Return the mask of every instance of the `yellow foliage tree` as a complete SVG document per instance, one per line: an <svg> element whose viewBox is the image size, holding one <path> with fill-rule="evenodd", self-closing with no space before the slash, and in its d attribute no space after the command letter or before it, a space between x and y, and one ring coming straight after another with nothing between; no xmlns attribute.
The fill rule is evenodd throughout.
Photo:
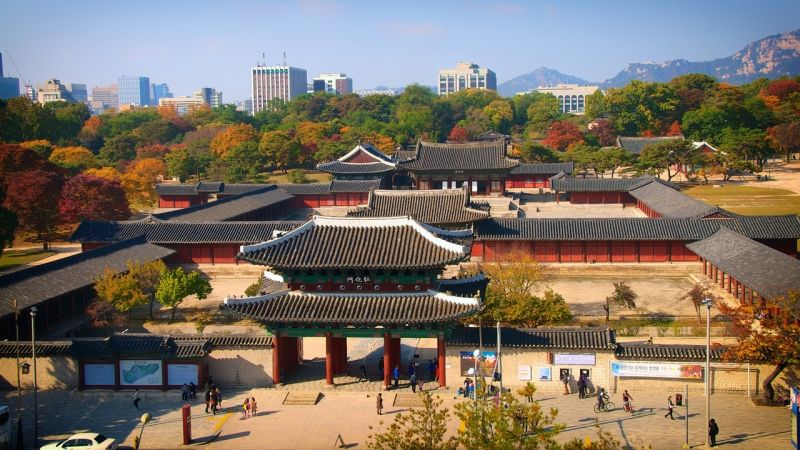
<svg viewBox="0 0 800 450"><path fill-rule="evenodd" d="M117 181L121 181L122 174L115 168L111 167L101 167L99 168L91 168L84 171L85 174L93 175L110 180Z"/></svg>
<svg viewBox="0 0 800 450"><path fill-rule="evenodd" d="M37 139L39 140L34 140L22 142L19 145L25 148L33 150L45 157L49 156L53 150L53 145L48 140L42 139Z"/></svg>
<svg viewBox="0 0 800 450"><path fill-rule="evenodd" d="M250 124L236 124L228 127L213 138L210 145L211 150L219 157L224 157L231 149L249 141L256 142L257 138L256 130Z"/></svg>
<svg viewBox="0 0 800 450"><path fill-rule="evenodd" d="M53 150L49 159L52 163L70 170L80 171L97 166L97 162L93 153L87 148L76 146L71 146L67 147L58 147Z"/></svg>
<svg viewBox="0 0 800 450"><path fill-rule="evenodd" d="M136 206L145 207L153 205L157 200L157 195L155 189L155 185L158 181L158 177L164 174L166 169L164 162L157 158L146 158L134 161L128 166L126 171L121 177L121 183L130 204Z"/></svg>

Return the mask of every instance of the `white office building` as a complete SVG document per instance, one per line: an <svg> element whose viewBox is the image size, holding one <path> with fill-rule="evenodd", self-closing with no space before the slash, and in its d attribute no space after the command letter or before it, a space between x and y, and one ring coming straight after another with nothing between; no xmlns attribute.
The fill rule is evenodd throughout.
<svg viewBox="0 0 800 450"><path fill-rule="evenodd" d="M441 69L438 73L438 95L445 95L467 89L496 90L497 88L496 75L493 71L486 68L480 68L479 65L469 62L458 62L456 69Z"/></svg>
<svg viewBox="0 0 800 450"><path fill-rule="evenodd" d="M595 86L572 84L559 84L554 86L539 86L536 91L544 93L550 93L558 98L560 107L560 112L578 115L584 115L587 97L598 91L599 87Z"/></svg>
<svg viewBox="0 0 800 450"><path fill-rule="evenodd" d="M296 97L307 93L307 71L303 69L287 66L259 66L251 67L251 73L252 83L251 88L253 104L252 105L254 114L267 108L270 101L274 99L280 99L287 102Z"/></svg>

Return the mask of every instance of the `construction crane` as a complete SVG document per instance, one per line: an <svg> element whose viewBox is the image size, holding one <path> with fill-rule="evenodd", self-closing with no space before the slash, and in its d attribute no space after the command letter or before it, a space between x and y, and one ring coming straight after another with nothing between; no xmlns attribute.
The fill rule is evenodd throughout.
<svg viewBox="0 0 800 450"><path fill-rule="evenodd" d="M8 57L12 64L20 80L22 80L25 85L25 95L27 95L32 86L30 83L30 80L26 79L25 78L22 73L19 69L9 51L5 50L4 52Z"/></svg>

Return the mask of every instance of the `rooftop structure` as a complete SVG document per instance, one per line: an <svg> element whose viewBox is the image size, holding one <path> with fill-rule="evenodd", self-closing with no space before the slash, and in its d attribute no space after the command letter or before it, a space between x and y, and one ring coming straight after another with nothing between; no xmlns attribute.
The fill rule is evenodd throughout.
<svg viewBox="0 0 800 450"><path fill-rule="evenodd" d="M386 178L388 174L395 171L398 162L393 158L389 157L372 145L368 143L363 143L358 145L349 152L336 160L329 162L316 165L318 170L329 173L338 179L363 179L367 178L382 179Z"/></svg>
<svg viewBox="0 0 800 450"><path fill-rule="evenodd" d="M683 140L685 139L683 135L679 135L675 136L640 137L634 137L618 136L614 146L623 148L632 154L637 155L641 153L645 146L655 144L666 141L677 140Z"/></svg>
<svg viewBox="0 0 800 450"><path fill-rule="evenodd" d="M488 205L473 205L470 201L470 196L466 189L448 189L446 190L411 191L393 190L375 190L370 193L368 204L355 210L348 212L348 217L386 217L407 216L424 223L437 226L445 226L466 225L489 217Z"/></svg>

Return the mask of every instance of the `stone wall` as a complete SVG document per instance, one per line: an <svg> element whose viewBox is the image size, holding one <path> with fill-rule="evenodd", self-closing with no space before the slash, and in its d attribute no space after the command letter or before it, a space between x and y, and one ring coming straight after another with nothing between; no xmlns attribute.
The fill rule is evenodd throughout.
<svg viewBox="0 0 800 450"><path fill-rule="evenodd" d="M37 357L37 384L40 389L77 389L79 385L78 366L77 362L68 356L51 356L49 357ZM5 390L16 389L17 382L16 373L16 358L0 358L0 388ZM31 364L29 373L24 375L20 369L20 383L23 389L28 389L33 387L33 368ZM32 364L31 357L21 357L19 362Z"/></svg>
<svg viewBox="0 0 800 450"><path fill-rule="evenodd" d="M243 387L250 388L272 386L273 382L272 373L272 349L265 347L256 347L252 348L214 348L205 359L208 365L208 374L212 376L216 383L228 387Z"/></svg>
<svg viewBox="0 0 800 450"><path fill-rule="evenodd" d="M502 352L503 386L515 389L526 384L519 376L521 367L530 367L531 377L539 392L554 393L563 393L563 385L559 379L559 368L571 368L570 392L577 392L577 381L580 369L590 369L590 387L594 389L598 387L608 387L610 392L622 392L625 388L632 393L646 391L651 392L682 393L687 383L691 392L703 392L704 388L703 380L644 378L618 378L611 375L610 363L617 360L612 351L595 352L589 351L556 351L560 353L594 353L596 357L596 365L554 365L549 362L549 351L534 349L506 349ZM711 384L712 392L740 392L744 394L748 391L748 383L752 394L760 393L763 379L770 374L775 366L754 364L750 364L749 377L747 364L727 364L711 362ZM460 374L460 352L472 352L474 348L460 347L447 347L447 381L449 386L456 388L462 385L465 377ZM786 386L797 385L800 380L800 366L789 366L773 384L779 394ZM539 368L547 367L551 368L551 381L539 381ZM650 361L656 363L665 363L668 361ZM692 362L692 364L704 364L704 362ZM494 351L487 347L484 351Z"/></svg>

